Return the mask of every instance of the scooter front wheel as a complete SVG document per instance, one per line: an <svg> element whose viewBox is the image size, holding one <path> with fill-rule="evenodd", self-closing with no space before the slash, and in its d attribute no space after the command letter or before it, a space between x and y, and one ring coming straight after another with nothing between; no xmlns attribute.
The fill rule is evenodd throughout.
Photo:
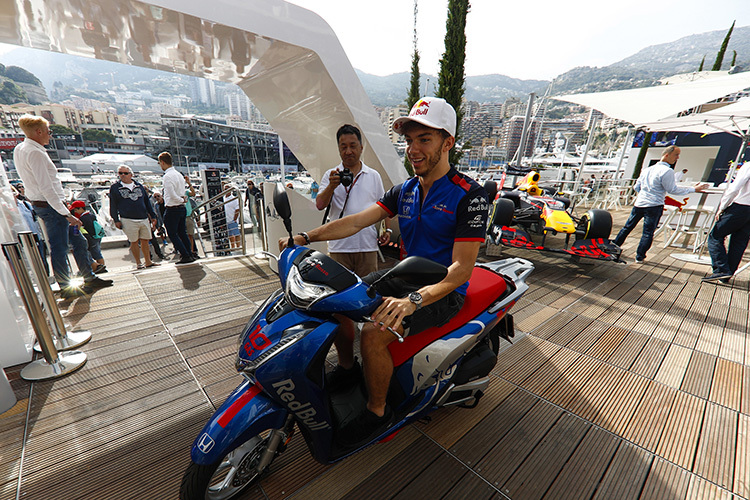
<svg viewBox="0 0 750 500"><path fill-rule="evenodd" d="M270 433L266 432L255 436L230 452L217 462L209 465L203 465L192 462L184 474L180 490L180 500L229 500L257 481L260 476L269 466L270 462L260 472L256 469L269 443Z"/></svg>

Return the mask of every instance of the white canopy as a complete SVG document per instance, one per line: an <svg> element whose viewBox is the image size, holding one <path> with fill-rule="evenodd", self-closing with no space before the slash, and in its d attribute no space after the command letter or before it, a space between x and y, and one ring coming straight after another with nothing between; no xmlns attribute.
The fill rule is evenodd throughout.
<svg viewBox="0 0 750 500"><path fill-rule="evenodd" d="M637 124L641 128L656 132L660 131L691 132L707 134L726 132L735 135L747 134L750 124L750 98L744 98L734 103L708 111L685 116Z"/></svg>
<svg viewBox="0 0 750 500"><path fill-rule="evenodd" d="M633 124L639 124L653 122L673 116L680 112L750 87L750 72L746 72L712 78L706 78L690 82L635 89L606 92L557 96L552 98L593 108L613 118L623 120Z"/></svg>

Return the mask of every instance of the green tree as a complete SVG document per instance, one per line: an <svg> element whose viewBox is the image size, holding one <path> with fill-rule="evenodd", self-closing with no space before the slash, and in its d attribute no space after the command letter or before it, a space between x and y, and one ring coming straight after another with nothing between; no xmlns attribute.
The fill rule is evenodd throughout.
<svg viewBox="0 0 750 500"><path fill-rule="evenodd" d="M68 127L60 124L53 124L49 126L53 135L66 135L75 134L76 132Z"/></svg>
<svg viewBox="0 0 750 500"><path fill-rule="evenodd" d="M649 132L645 134L642 146L641 145L632 176L633 179L637 179L640 175L645 157L650 145L650 143L653 133Z"/></svg>
<svg viewBox="0 0 750 500"><path fill-rule="evenodd" d="M104 142L115 142L115 137L112 133L103 130L87 129L82 134L83 139L87 141Z"/></svg>
<svg viewBox="0 0 750 500"><path fill-rule="evenodd" d="M419 64L420 58L417 46L417 26L418 0L414 0L414 23L413 42L414 48L412 60L410 85L407 96L406 102L408 110L412 108L420 98L420 77ZM404 161L404 165L410 177L414 175L413 168L407 156L405 154Z"/></svg>
<svg viewBox="0 0 750 500"><path fill-rule="evenodd" d="M13 81L0 77L0 104L14 104L22 102L27 102L28 98L26 92Z"/></svg>
<svg viewBox="0 0 750 500"><path fill-rule="evenodd" d="M736 64L737 54L736 50L733 50L733 57L731 62L730 67L734 67Z"/></svg>
<svg viewBox="0 0 750 500"><path fill-rule="evenodd" d="M702 72L704 67L705 59L706 56L704 55L699 66L698 71L698 72Z"/></svg>
<svg viewBox="0 0 750 500"><path fill-rule="evenodd" d="M720 71L723 61L724 55L726 51L733 29L735 25L736 21L734 21L724 39L713 66L712 71Z"/></svg>
<svg viewBox="0 0 750 500"><path fill-rule="evenodd" d="M460 125L463 113L461 107L465 89L465 62L466 36L465 32L466 20L470 7L469 0L449 0L446 25L445 46L445 51L440 61L440 67L438 77L438 90L436 96L444 99L454 107L457 116L456 127L456 138L458 142ZM463 152L457 148L452 148L449 161L453 164L458 164Z"/></svg>
<svg viewBox="0 0 750 500"><path fill-rule="evenodd" d="M4 76L17 82L26 83L34 85L42 85L42 83L35 75L28 71L20 67L14 66L7 66L5 69Z"/></svg>

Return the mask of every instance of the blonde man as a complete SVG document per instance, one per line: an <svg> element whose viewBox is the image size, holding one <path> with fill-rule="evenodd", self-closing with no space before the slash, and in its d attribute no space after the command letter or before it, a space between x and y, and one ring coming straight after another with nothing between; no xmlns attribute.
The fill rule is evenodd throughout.
<svg viewBox="0 0 750 500"><path fill-rule="evenodd" d="M99 278L93 274L88 254L88 246L86 240L80 233L81 222L70 212L65 201L61 182L57 176L57 170L44 147L50 142L51 134L48 121L42 117L30 115L24 115L17 121L27 138L14 149L14 163L26 189L26 196L33 206L35 211L44 224L47 232L53 273L60 287L62 298L71 298L92 292L96 289L113 285L112 281ZM81 288L71 285L71 272L67 258L68 251L71 247L79 270L84 279L84 284Z"/></svg>

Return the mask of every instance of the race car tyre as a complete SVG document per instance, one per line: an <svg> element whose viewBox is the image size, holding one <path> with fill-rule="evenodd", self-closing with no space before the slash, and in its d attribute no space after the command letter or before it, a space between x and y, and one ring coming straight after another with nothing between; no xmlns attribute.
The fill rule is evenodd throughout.
<svg viewBox="0 0 750 500"><path fill-rule="evenodd" d="M583 239L594 239L598 238L609 239L612 227L612 216L608 211L599 209L591 209L586 214L581 217L579 224L579 230L584 231Z"/></svg>
<svg viewBox="0 0 750 500"><path fill-rule="evenodd" d="M563 203L564 207L566 210L570 207L571 203L571 202L570 198L561 196L553 196L554 199Z"/></svg>
<svg viewBox="0 0 750 500"><path fill-rule="evenodd" d="M521 205L519 194L518 192L510 191L500 191L500 198L509 199L514 203L515 208L520 209Z"/></svg>
<svg viewBox="0 0 750 500"><path fill-rule="evenodd" d="M499 198L493 202L493 209L491 219L491 225L495 225L499 227L508 226L512 225L515 210L515 206L512 200L505 198Z"/></svg>

